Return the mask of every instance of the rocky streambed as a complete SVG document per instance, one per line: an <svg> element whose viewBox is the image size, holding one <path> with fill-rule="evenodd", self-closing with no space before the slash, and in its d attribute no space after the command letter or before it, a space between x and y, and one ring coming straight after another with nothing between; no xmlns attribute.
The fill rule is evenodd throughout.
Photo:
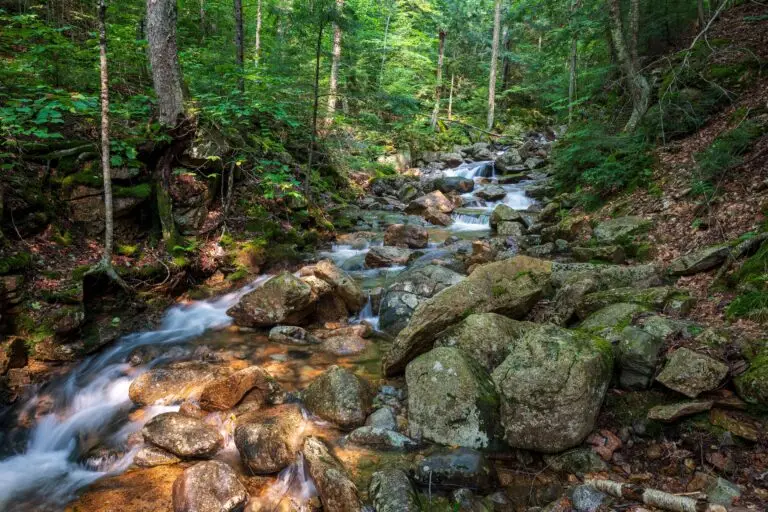
<svg viewBox="0 0 768 512"><path fill-rule="evenodd" d="M685 319L695 300L674 286L674 276L709 270L722 261L715 250L687 255L666 270L643 262L649 221L625 216L597 223L559 215L572 204L567 196L554 197L546 166L550 142L535 134L512 148L494 148L485 144L422 156L421 173L376 180L359 206L348 211L352 229L296 272L262 276L242 290L213 300L181 304L168 311L158 330L133 334L81 364L67 376L35 392L4 418L6 457L0 461L0 508L4 510L141 511L251 511L580 510L626 505L582 484L585 474L649 485L726 505L755 502L764 491L734 465L753 457L749 471L760 471L761 423L744 412L750 403L765 402L767 384L749 372L737 374L727 356L710 347L721 334ZM713 427L696 454L676 426L688 418ZM732 475L742 486L721 477Z"/></svg>

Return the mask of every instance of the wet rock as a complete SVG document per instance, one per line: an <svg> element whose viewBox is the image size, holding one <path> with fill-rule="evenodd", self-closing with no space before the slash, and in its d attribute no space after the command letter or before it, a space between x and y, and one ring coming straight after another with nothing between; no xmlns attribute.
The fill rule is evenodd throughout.
<svg viewBox="0 0 768 512"><path fill-rule="evenodd" d="M502 222L498 224L496 229L499 236L512 237L518 238L523 236L524 232L523 225L517 222Z"/></svg>
<svg viewBox="0 0 768 512"><path fill-rule="evenodd" d="M523 218L521 212L512 208L505 204L500 204L494 208L489 221L491 228L495 229L497 225L503 222L523 222Z"/></svg>
<svg viewBox="0 0 768 512"><path fill-rule="evenodd" d="M503 173L514 172L523 161L523 160L518 151L514 149L509 149L501 155L497 157L494 163L497 171Z"/></svg>
<svg viewBox="0 0 768 512"><path fill-rule="evenodd" d="M370 249L365 258L365 264L367 268L380 268L406 265L411 255L411 250L404 248L386 246L377 246Z"/></svg>
<svg viewBox="0 0 768 512"><path fill-rule="evenodd" d="M427 211L434 210L444 214L450 214L455 208L455 206L451 200L446 197L443 193L437 190L414 200L409 203L406 209L407 213L420 215Z"/></svg>
<svg viewBox="0 0 768 512"><path fill-rule="evenodd" d="M553 262L552 267L552 282L554 286L560 287L567 283L586 278L593 279L597 285L597 289L605 289L627 287L647 288L653 286L658 286L662 283L659 271L654 265L643 265L627 266L581 263L563 263Z"/></svg>
<svg viewBox="0 0 768 512"><path fill-rule="evenodd" d="M682 276L691 275L707 271L720 266L727 259L730 252L730 247L725 244L701 249L685 255L673 260L668 268L669 273L674 276Z"/></svg>
<svg viewBox="0 0 768 512"><path fill-rule="evenodd" d="M301 272L310 272L315 276L322 280L331 286L331 293L339 297L344 303L349 311L352 313L358 312L364 306L367 301L367 297L358 283L350 276L329 260L323 260L308 268L302 269Z"/></svg>
<svg viewBox="0 0 768 512"><path fill-rule="evenodd" d="M398 336L389 352L383 358L383 368L385 375L391 376L402 372L408 362L431 348L437 335L470 313L494 312L513 318L521 318L528 312L543 294L548 285L551 262L520 256L510 259L478 266L466 279L446 289L422 303L412 316L408 325Z"/></svg>
<svg viewBox="0 0 768 512"><path fill-rule="evenodd" d="M573 247L572 251L574 259L580 262L599 261L603 261L616 264L624 263L626 259L626 253L623 247L614 245L608 245L599 247Z"/></svg>
<svg viewBox="0 0 768 512"><path fill-rule="evenodd" d="M422 192L413 184L405 184L397 191L397 196L400 201L407 203L411 201L420 196Z"/></svg>
<svg viewBox="0 0 768 512"><path fill-rule="evenodd" d="M685 348L680 348L671 355L661 373L657 376L657 380L668 388L679 392L691 398L695 398L700 394L717 388L728 373L728 366L712 358Z"/></svg>
<svg viewBox="0 0 768 512"><path fill-rule="evenodd" d="M131 384L129 390L129 397L136 405L152 405L157 403L168 404L182 401L188 398L198 396L206 384L214 379L230 374L231 370L202 362L193 361L170 364L165 367L153 368L140 375Z"/></svg>
<svg viewBox="0 0 768 512"><path fill-rule="evenodd" d="M417 443L408 437L390 429L368 426L363 426L356 429L346 436L346 441L353 444L370 447L377 450L404 450L417 447Z"/></svg>
<svg viewBox="0 0 768 512"><path fill-rule="evenodd" d="M135 456L133 461L136 466L147 468L162 465L168 465L175 464L181 461L181 459L172 453L155 446L147 445L140 449Z"/></svg>
<svg viewBox="0 0 768 512"><path fill-rule="evenodd" d="M224 440L218 430L199 419L186 416L179 413L170 412L161 414L155 417L146 424L142 431L145 441L150 443L182 458L202 458L211 457L222 448Z"/></svg>
<svg viewBox="0 0 768 512"><path fill-rule="evenodd" d="M436 189L445 194L455 192L461 194L473 192L475 184L473 179L459 177L442 177L435 180L434 184Z"/></svg>
<svg viewBox="0 0 768 512"><path fill-rule="evenodd" d="M545 455L544 459L547 464L552 470L581 476L585 474L601 472L607 470L608 466L592 449L586 448L575 448L562 453L551 455Z"/></svg>
<svg viewBox="0 0 768 512"><path fill-rule="evenodd" d="M639 327L629 326L622 331L620 341L617 348L617 356L619 368L619 383L624 389L635 390L647 389L651 385L660 357L660 353L664 344L664 340L651 334Z"/></svg>
<svg viewBox="0 0 768 512"><path fill-rule="evenodd" d="M524 335L522 339L511 348L509 357L491 374L501 397L501 418L507 443L512 447L554 453L571 448L580 443L592 431L611 377L613 364L612 349L608 343L595 337L553 326L543 326Z"/></svg>
<svg viewBox="0 0 768 512"><path fill-rule="evenodd" d="M200 397L200 405L205 411L228 410L238 404L246 394L250 392L253 398L253 390L257 390L260 398L260 403L265 403L276 393L280 390L280 386L270 374L258 366L253 366L236 372L231 375L214 380L205 385Z"/></svg>
<svg viewBox="0 0 768 512"><path fill-rule="evenodd" d="M198 463L186 469L173 484L173 506L174 512L234 512L243 510L248 498L248 493L235 472L231 467L220 461L208 461Z"/></svg>
<svg viewBox="0 0 768 512"><path fill-rule="evenodd" d="M393 224L388 227L384 235L384 244L388 246L404 247L414 249L422 249L427 247L428 243L428 233L424 227L408 224Z"/></svg>
<svg viewBox="0 0 768 512"><path fill-rule="evenodd" d="M314 380L301 395L305 405L310 412L345 429L351 429L363 425L371 409L374 393L367 381L345 369L332 365L328 370Z"/></svg>
<svg viewBox="0 0 768 512"><path fill-rule="evenodd" d="M324 339L321 346L322 350L326 352L341 356L346 355L359 354L366 351L373 343L356 334L349 334L342 334L335 336L331 336Z"/></svg>
<svg viewBox="0 0 768 512"><path fill-rule="evenodd" d="M369 496L374 508L376 512L419 512L421 509L417 493L407 475L404 471L397 469L386 469L373 474L369 487Z"/></svg>
<svg viewBox="0 0 768 512"><path fill-rule="evenodd" d="M524 164L528 169L532 170L541 168L545 166L547 162L543 158L532 157L525 160Z"/></svg>
<svg viewBox="0 0 768 512"><path fill-rule="evenodd" d="M666 405L656 406L649 410L648 415L648 419L666 422L674 422L684 417L696 414L710 410L714 405L713 401L699 400Z"/></svg>
<svg viewBox="0 0 768 512"><path fill-rule="evenodd" d="M573 506L576 512L596 512L607 496L599 491L588 485L581 485L574 489L572 497Z"/></svg>
<svg viewBox="0 0 768 512"><path fill-rule="evenodd" d="M366 419L365 426L375 427L380 429L397 430L397 423L396 418L391 408L386 406L375 411Z"/></svg>
<svg viewBox="0 0 768 512"><path fill-rule="evenodd" d="M418 484L425 487L430 486L449 489L464 488L475 490L488 490L493 488L498 480L493 467L481 452L467 448L446 449L426 457L416 465L414 477Z"/></svg>
<svg viewBox="0 0 768 512"><path fill-rule="evenodd" d="M641 217L631 216L624 216L611 219L600 222L595 228L593 233L596 240L603 245L617 245L622 246L632 241L633 237L647 232L652 227L652 222Z"/></svg>
<svg viewBox="0 0 768 512"><path fill-rule="evenodd" d="M662 311L667 303L677 296L688 295L672 287L663 286L665 287L655 287L640 289L633 287L616 288L589 294L584 297L577 308L577 315L582 319L599 310L612 304L621 303L629 303L641 305L654 310Z"/></svg>
<svg viewBox="0 0 768 512"><path fill-rule="evenodd" d="M335 457L321 440L315 437L307 437L304 442L302 449L302 453L318 492L324 510L343 512L362 512L364 507L356 488L340 461Z"/></svg>
<svg viewBox="0 0 768 512"><path fill-rule="evenodd" d="M451 216L442 212L435 208L431 208L422 212L421 216L422 215L425 220L434 225L441 226L450 226L453 222Z"/></svg>
<svg viewBox="0 0 768 512"><path fill-rule="evenodd" d="M312 311L311 306L314 299L311 286L301 280L290 273L285 272L268 280L261 286L243 296L239 303L228 310L227 314L232 317L237 325L247 327L269 327L280 324L300 324Z"/></svg>
<svg viewBox="0 0 768 512"><path fill-rule="evenodd" d="M487 448L495 445L498 437L496 429L499 422L498 410L499 400L490 377L480 365L457 348L449 347L439 347L411 361L406 368L406 380L408 388L408 415L410 435L417 439L426 439L440 444L478 448Z"/></svg>
<svg viewBox="0 0 768 512"><path fill-rule="evenodd" d="M234 440L243 463L253 474L268 474L275 473L280 471L295 461L303 443L305 423L301 410L297 405L291 404L280 406L248 415L240 420L235 432Z"/></svg>
<svg viewBox="0 0 768 512"><path fill-rule="evenodd" d="M0 376L6 374L10 369L21 368L27 366L28 356L27 346L22 338L14 337L5 342L0 343Z"/></svg>
<svg viewBox="0 0 768 512"><path fill-rule="evenodd" d="M269 333L269 340L277 343L301 345L310 345L322 343L322 341L302 328L297 326L274 326Z"/></svg>
<svg viewBox="0 0 768 512"><path fill-rule="evenodd" d="M487 185L481 189L474 192L474 195L488 201L495 201L503 199L507 193L505 189L500 186L496 185Z"/></svg>
<svg viewBox="0 0 768 512"><path fill-rule="evenodd" d="M435 341L435 346L456 347L471 357L487 370L491 371L504 361L509 354L510 346L517 342L526 332L539 326L531 322L517 321L495 313L483 313L471 315L442 333Z"/></svg>

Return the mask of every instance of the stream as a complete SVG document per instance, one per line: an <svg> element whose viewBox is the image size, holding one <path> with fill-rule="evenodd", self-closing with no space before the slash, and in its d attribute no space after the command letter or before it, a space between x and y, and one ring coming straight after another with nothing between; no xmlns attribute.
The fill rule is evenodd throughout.
<svg viewBox="0 0 768 512"><path fill-rule="evenodd" d="M0 418L4 431L0 446L0 511L61 510L84 488L104 477L120 474L130 467L139 447L130 440L154 415L179 409L179 405L155 405L139 409L129 399L129 386L137 376L156 366L207 355L225 362L238 360L261 366L279 381L286 391L299 391L332 364L356 369L357 373L374 381L381 378L379 337L363 351L353 355L335 355L310 346L283 345L268 341L266 335L235 328L225 311L271 276L263 275L241 289L218 298L176 305L166 312L157 330L131 334L120 339L116 344L81 362L70 373L34 390ZM334 245L317 254L317 258L329 258L355 278L365 291L384 286L406 268L364 269L361 263L370 247L382 244L383 231L392 223L421 222L430 233L425 258L453 236L470 241L488 235L490 213L501 202L519 211L531 207L535 202L524 193L527 182L502 185L507 194L499 201L483 203L472 193L463 195L465 204L475 205L453 213L453 224L447 227L432 226L419 218L384 211L366 211L366 219L378 235L363 245ZM299 460L280 474L258 499L270 506L289 494L296 503L307 502L316 492ZM485 184L497 183L493 162L474 162L443 172L444 176L472 178L480 189ZM222 413L211 413L205 421L219 425L228 445L216 456L237 467L239 462L232 438L233 420ZM378 326L378 316L370 301L352 323L366 322L375 330ZM308 427L338 438L342 434L323 422L307 417ZM137 365L133 356L138 353L153 355Z"/></svg>

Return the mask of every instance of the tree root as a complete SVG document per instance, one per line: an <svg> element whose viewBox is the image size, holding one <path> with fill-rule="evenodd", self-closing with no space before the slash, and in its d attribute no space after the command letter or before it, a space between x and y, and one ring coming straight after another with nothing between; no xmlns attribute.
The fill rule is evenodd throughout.
<svg viewBox="0 0 768 512"><path fill-rule="evenodd" d="M114 282L127 293L133 293L134 291L117 273L110 261L102 259L85 273L86 276L104 275Z"/></svg>
<svg viewBox="0 0 768 512"><path fill-rule="evenodd" d="M653 489L647 489L637 485L627 484L606 480L588 479L584 483L611 496L639 502L649 506L656 507L673 512L727 512L726 508L721 505L712 504L703 499L696 500L692 498L680 496Z"/></svg>

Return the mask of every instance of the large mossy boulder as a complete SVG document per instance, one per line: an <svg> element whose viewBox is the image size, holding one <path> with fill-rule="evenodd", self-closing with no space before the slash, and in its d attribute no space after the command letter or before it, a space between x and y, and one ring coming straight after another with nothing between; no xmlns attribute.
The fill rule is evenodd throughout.
<svg viewBox="0 0 768 512"><path fill-rule="evenodd" d="M510 346L518 341L527 331L539 327L534 323L515 320L495 313L472 314L452 327L441 333L435 342L435 346L455 347L461 350L474 359L489 372L493 370L506 359L510 350Z"/></svg>
<svg viewBox="0 0 768 512"><path fill-rule="evenodd" d="M501 419L507 443L512 447L550 453L557 453L580 444L593 429L611 378L613 363L613 353L610 343L585 333L552 326L544 326L526 334L519 342L512 346L509 357L491 374L501 397Z"/></svg>
<svg viewBox="0 0 768 512"><path fill-rule="evenodd" d="M311 314L314 297L311 286L287 271L268 280L261 286L243 296L239 302L228 310L227 314L232 317L237 325L248 327L270 327L280 324L300 324Z"/></svg>
<svg viewBox="0 0 768 512"><path fill-rule="evenodd" d="M495 207L490 217L489 223L492 229L496 229L498 225L504 222L516 222L523 223L523 216L519 210L516 210L505 204L500 204Z"/></svg>
<svg viewBox="0 0 768 512"><path fill-rule="evenodd" d="M652 225L652 221L636 216L625 216L611 219L600 222L594 229L593 234L594 238L602 245L619 245L624 246L632 242L635 237L648 232Z"/></svg>
<svg viewBox="0 0 768 512"><path fill-rule="evenodd" d="M478 448L492 448L497 442L499 399L488 373L474 360L459 349L451 347L438 347L410 362L406 369L406 380L408 388L408 415L410 435L417 439L424 439L445 445Z"/></svg>
<svg viewBox="0 0 768 512"><path fill-rule="evenodd" d="M371 409L374 393L369 383L364 379L347 370L337 366L332 366L313 381L302 394L303 401L308 410L317 416L333 423L344 429L352 429L363 425Z"/></svg>
<svg viewBox="0 0 768 512"><path fill-rule="evenodd" d="M259 412L239 420L235 433L234 440L243 463L253 474L270 474L280 471L295 461L304 439L303 434L305 422L301 409L296 404L289 404Z"/></svg>
<svg viewBox="0 0 768 512"><path fill-rule="evenodd" d="M186 468L173 484L173 512L237 512L243 510L249 498L247 490L240 480L236 472L226 463L219 461L205 461Z"/></svg>
<svg viewBox="0 0 768 512"><path fill-rule="evenodd" d="M205 423L200 419L187 416L177 412L167 412L159 415L151 419L142 430L142 434L146 442L163 449L181 458L204 458L211 457L223 447L224 439L216 428Z"/></svg>
<svg viewBox="0 0 768 512"><path fill-rule="evenodd" d="M683 347L675 351L668 359L662 371L656 379L666 387L679 392L691 398L695 398L700 394L717 388L726 376L729 370L727 365L713 358Z"/></svg>
<svg viewBox="0 0 768 512"><path fill-rule="evenodd" d="M498 172L502 173L513 172L518 169L521 164L523 164L523 159L518 151L515 149L510 148L495 159L495 167Z"/></svg>
<svg viewBox="0 0 768 512"><path fill-rule="evenodd" d="M478 266L466 279L442 291L418 306L406 328L399 334L390 350L383 358L383 372L389 376L401 373L409 361L431 349L438 334L472 314L490 312L502 314L511 318L521 318L527 314L548 288L552 263L520 255L509 259Z"/></svg>
<svg viewBox="0 0 768 512"><path fill-rule="evenodd" d="M631 324L633 317L638 314L648 310L642 305L631 303L617 303L611 304L598 310L590 315L580 324L580 328L595 332L603 332L607 330L619 331Z"/></svg>
<svg viewBox="0 0 768 512"><path fill-rule="evenodd" d="M635 326L628 326L622 332L620 341L617 348L617 363L619 367L619 382L622 388L632 390L640 390L649 388L654 377L664 343L663 338L657 337L643 329Z"/></svg>
<svg viewBox="0 0 768 512"><path fill-rule="evenodd" d="M552 267L552 281L554 286L558 288L569 282L573 282L587 278L594 280L598 290L626 287L645 288L662 285L661 274L656 266L650 264L642 265L628 266L582 263L565 263L553 262Z"/></svg>
<svg viewBox="0 0 768 512"><path fill-rule="evenodd" d="M671 287L664 286L641 289L634 287L617 288L591 293L583 297L577 307L576 311L580 319L586 318L591 314L612 304L621 303L629 303L636 304L660 311L664 309L668 302L675 298L682 300L691 300L686 293Z"/></svg>
<svg viewBox="0 0 768 512"><path fill-rule="evenodd" d="M669 273L674 276L685 276L707 271L719 266L727 259L730 253L730 248L726 245L717 245L697 250L682 256L672 261L668 268Z"/></svg>
<svg viewBox="0 0 768 512"><path fill-rule="evenodd" d="M759 355L751 360L749 369L743 374L734 379L737 391L740 397L747 402L753 404L768 405L768 352Z"/></svg>

